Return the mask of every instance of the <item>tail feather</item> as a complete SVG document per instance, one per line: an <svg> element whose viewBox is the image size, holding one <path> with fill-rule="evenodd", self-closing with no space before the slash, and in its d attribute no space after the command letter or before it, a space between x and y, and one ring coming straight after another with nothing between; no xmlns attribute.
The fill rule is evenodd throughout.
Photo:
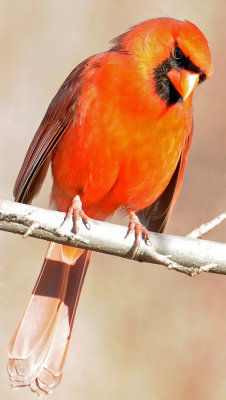
<svg viewBox="0 0 226 400"><path fill-rule="evenodd" d="M27 307L10 342L9 353L8 371L11 383L13 387L19 387L30 386L31 389L39 394L48 393L60 382L62 375L76 310L81 290L91 253L86 251L83 252L79 249L69 249L64 246L55 244L51 244L48 251L39 277Z"/></svg>

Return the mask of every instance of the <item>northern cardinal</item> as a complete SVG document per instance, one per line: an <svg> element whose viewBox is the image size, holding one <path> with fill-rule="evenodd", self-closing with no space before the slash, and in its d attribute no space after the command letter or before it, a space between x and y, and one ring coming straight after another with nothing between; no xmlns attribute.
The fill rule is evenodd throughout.
<svg viewBox="0 0 226 400"><path fill-rule="evenodd" d="M113 41L113 46L109 51L90 57L75 68L67 78L53 99L32 141L17 179L14 190L15 201L30 203L41 187L50 163L52 169L53 183L51 195L51 202L57 210L67 212L74 198L80 197L83 206L78 212L81 216L83 211L91 218L103 220L121 207L129 213L132 226L144 232L141 223L149 230L162 232L180 190L187 156L192 136L192 97L195 86L211 76L212 70L210 50L206 38L193 23L167 18L160 18L147 21L137 25ZM50 392L60 381L66 356L74 318L83 282L90 259L90 252L51 243L48 249L41 272L29 302L10 342L8 370L13 387L29 387L40 394Z"/></svg>

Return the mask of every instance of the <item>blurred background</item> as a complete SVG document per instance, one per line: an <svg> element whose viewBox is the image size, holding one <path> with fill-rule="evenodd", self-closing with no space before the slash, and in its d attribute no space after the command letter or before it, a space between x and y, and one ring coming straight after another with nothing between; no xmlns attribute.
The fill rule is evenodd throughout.
<svg viewBox="0 0 226 400"><path fill-rule="evenodd" d="M122 0L118 3L114 0L41 0L36 2L27 0L0 0L0 105L1 127L0 166L0 197L12 200L13 185L29 144L52 98L67 75L79 62L91 55L108 49L110 40L125 31L134 24L153 17L166 16L190 20L199 26L208 39L212 50L214 69L214 77L196 90L194 101L195 133L185 177L182 193L166 231L172 234L185 235L204 222L224 211L226 196L226 128L225 114L226 60L226 4L224 0L208 0L208 4L194 0ZM92 259L83 290L62 382L50 398L57 400L63 398L89 400L115 399L170 400L224 400L226 395L226 277L206 274L192 279L174 272L169 272L163 267L132 262L95 253ZM8 343L39 273L47 243L32 239L23 240L18 236L0 232L0 386L1 398L15 400L30 399L35 396L29 391L12 391L9 385L6 369ZM47 207L51 182L49 178L35 204ZM222 224L205 238L217 241L225 241L226 226Z"/></svg>

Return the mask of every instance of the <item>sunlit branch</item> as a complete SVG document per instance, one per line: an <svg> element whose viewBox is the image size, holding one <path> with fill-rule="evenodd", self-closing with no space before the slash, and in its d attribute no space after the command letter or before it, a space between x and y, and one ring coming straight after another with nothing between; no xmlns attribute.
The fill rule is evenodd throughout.
<svg viewBox="0 0 226 400"><path fill-rule="evenodd" d="M60 226L64 220L66 214L56 211L43 209L28 205L8 201L4 200L0 200L0 230L23 235L27 233L31 236L36 238L91 250L126 258L130 259L133 252L134 236L131 235L125 239L127 227L117 225L90 219L90 230L88 230L81 220L79 223L79 236L73 235L73 221L71 217L64 228L64 236L60 236L58 232ZM197 239L154 233L150 232L150 236L153 247L148 245L143 240L136 253L135 260L143 262L156 263L155 251L160 255L158 263L161 263L161 256L170 256L163 258L169 260L168 267L187 274L193 276L203 271L215 273L226 274L226 244Z"/></svg>

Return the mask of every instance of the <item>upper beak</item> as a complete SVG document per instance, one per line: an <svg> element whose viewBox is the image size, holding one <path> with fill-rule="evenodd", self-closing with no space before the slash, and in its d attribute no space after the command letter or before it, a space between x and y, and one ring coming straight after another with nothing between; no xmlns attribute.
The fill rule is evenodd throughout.
<svg viewBox="0 0 226 400"><path fill-rule="evenodd" d="M199 81L199 74L183 69L182 70L176 69L171 69L167 74L168 77L177 91L185 101L190 95L193 91Z"/></svg>

